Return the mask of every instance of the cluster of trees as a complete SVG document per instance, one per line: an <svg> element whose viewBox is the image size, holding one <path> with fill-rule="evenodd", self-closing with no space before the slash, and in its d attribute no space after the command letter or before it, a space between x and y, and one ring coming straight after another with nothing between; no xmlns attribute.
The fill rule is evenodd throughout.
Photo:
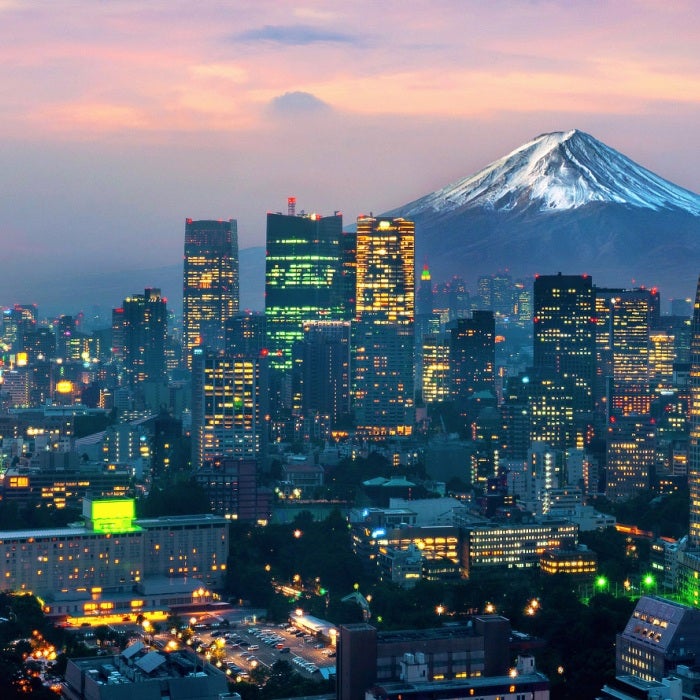
<svg viewBox="0 0 700 700"><path fill-rule="evenodd" d="M1 696L3 700L14 700L30 697L40 700L55 700L55 693L43 685L36 672L32 670L33 663L27 661L39 644L43 646L52 645L57 651L57 658L51 664L51 672L58 676L64 673L68 657L90 656L90 650L77 638L68 634L62 629L56 628L45 617L38 600L30 594L17 594L6 592L0 592L0 682Z"/></svg>
<svg viewBox="0 0 700 700"><path fill-rule="evenodd" d="M630 525L635 525L640 529L652 532L656 536L664 536L678 539L688 533L689 524L689 493L687 487L672 493L660 495L651 490L640 491L637 495L623 502L611 502L604 498L597 498L594 505L598 510L615 515L618 522Z"/></svg>
<svg viewBox="0 0 700 700"><path fill-rule="evenodd" d="M614 677L615 656L614 649L615 635L623 630L636 601L629 597L615 597L606 592L583 598L580 585L567 576L548 576L537 570L479 572L470 579L447 582L422 581L408 590L367 577L352 551L349 528L337 511L321 523L303 515L290 525L274 525L262 528L233 523L227 584L232 595L268 608L271 619L284 619L297 604L309 612L338 624L362 620L362 610L355 603L341 603L342 598L357 588L370 600L371 620L379 629L422 628L436 626L448 621L466 621L471 615L492 609L508 618L514 629L534 635L539 640L535 651L538 667L552 679L552 699L593 698L603 685ZM613 530L597 537L608 545L601 558L604 566L610 570L614 561L629 562L626 538ZM288 671L281 669L264 689L265 697L291 696L295 694L283 681ZM297 576L296 586L304 590L303 598L299 600L275 593L274 583L291 583ZM269 694L280 687L279 695Z"/></svg>

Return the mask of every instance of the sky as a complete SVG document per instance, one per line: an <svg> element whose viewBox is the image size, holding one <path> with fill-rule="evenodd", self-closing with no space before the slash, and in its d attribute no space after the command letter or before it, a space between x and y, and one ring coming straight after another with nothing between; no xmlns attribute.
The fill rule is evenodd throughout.
<svg viewBox="0 0 700 700"><path fill-rule="evenodd" d="M115 296L162 284L157 275L161 267L181 264L185 218L238 219L240 248L264 245L266 211L286 211L287 196L297 197L297 210L327 214L342 210L346 224L362 213L388 211L472 173L543 132L580 128L674 183L700 193L700 15L695 0L411 0L298 2L227 0L0 0L0 90L0 246L0 306L33 301L48 306L70 287L72 296L83 276L111 278L122 273L133 285L144 272L136 289L114 289Z"/></svg>

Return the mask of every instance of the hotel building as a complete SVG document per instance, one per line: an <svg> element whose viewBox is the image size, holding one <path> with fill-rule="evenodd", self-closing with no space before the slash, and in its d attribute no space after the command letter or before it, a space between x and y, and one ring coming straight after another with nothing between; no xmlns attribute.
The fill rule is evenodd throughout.
<svg viewBox="0 0 700 700"><path fill-rule="evenodd" d="M136 519L133 499L114 499L94 500L86 497L83 502L84 526L51 529L0 532L0 584L3 590L31 592L43 600L45 612L50 615L80 617L87 615L129 614L166 607L175 602L186 603L211 595L208 591L222 586L226 572L228 549L228 521L221 516L201 515Z"/></svg>

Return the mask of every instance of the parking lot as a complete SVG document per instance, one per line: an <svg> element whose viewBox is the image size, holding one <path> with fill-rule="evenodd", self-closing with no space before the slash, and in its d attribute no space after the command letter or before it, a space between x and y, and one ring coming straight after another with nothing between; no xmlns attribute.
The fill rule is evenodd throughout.
<svg viewBox="0 0 700 700"><path fill-rule="evenodd" d="M233 627L222 627L218 629L198 632L192 645L201 655L213 648L219 647L226 656L222 661L222 668L230 675L244 680L248 679L252 670L259 664L270 667L278 660L287 660L298 673L307 677L322 677L321 669L335 669L335 652L333 648L289 625L238 624Z"/></svg>

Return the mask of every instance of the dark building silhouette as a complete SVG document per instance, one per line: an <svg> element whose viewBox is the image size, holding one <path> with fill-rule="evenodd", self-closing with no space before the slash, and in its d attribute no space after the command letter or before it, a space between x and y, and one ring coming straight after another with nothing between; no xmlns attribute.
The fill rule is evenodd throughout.
<svg viewBox="0 0 700 700"><path fill-rule="evenodd" d="M266 331L266 317L264 313L246 312L240 312L228 319L225 324L225 348L227 353L237 356L259 356L266 347L267 342Z"/></svg>
<svg viewBox="0 0 700 700"><path fill-rule="evenodd" d="M272 494L270 490L260 486L258 482L259 462L254 459L240 459L224 458L207 461L195 474L195 479L207 494L213 512L238 520L248 522L267 521L271 517Z"/></svg>
<svg viewBox="0 0 700 700"><path fill-rule="evenodd" d="M350 415L350 323L346 321L308 321L303 324L303 339L295 344L294 355L299 359L296 384L301 398L301 410L304 415L316 414L329 416L332 426L336 426L342 421L347 422Z"/></svg>
<svg viewBox="0 0 700 700"><path fill-rule="evenodd" d="M450 331L450 361L452 394L455 400L464 402L475 393L485 391L494 393L495 351L495 320L493 311L477 310L471 312L471 318L457 319Z"/></svg>
<svg viewBox="0 0 700 700"><path fill-rule="evenodd" d="M166 300L160 295L160 289L146 288L143 294L135 294L124 299L122 306L123 314L117 314L123 321L123 353L122 360L126 384L133 386L140 385L149 382L163 383L166 379L165 349L167 332L167 311Z"/></svg>

